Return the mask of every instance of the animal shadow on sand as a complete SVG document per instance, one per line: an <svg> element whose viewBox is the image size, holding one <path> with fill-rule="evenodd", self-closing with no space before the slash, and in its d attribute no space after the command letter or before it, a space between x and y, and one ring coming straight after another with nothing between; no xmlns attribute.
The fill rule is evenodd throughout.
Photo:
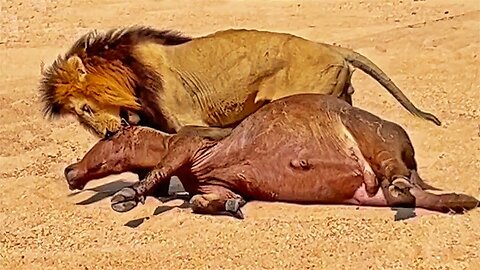
<svg viewBox="0 0 480 270"><path fill-rule="evenodd" d="M397 221L401 221L411 219L416 217L417 215L415 211L415 208L407 208L391 207L391 210L395 211L394 220Z"/></svg>
<svg viewBox="0 0 480 270"><path fill-rule="evenodd" d="M122 180L118 180L111 182L92 188L88 188L83 190L70 193L67 197L71 197L79 194L85 191L92 191L96 193L90 197L74 204L79 205L89 205L110 197L117 192L123 188L131 185L133 183L126 181ZM190 208L188 201L189 197L180 193L181 194L175 194L175 193L170 196L166 197L161 197L155 196L160 202L165 203L177 199L181 199L185 201L182 204L177 206L161 205L156 208L153 214L155 216L171 210L175 208L179 208L183 209ZM149 219L149 217L144 217L130 221L123 225L133 228L140 226L143 222Z"/></svg>
<svg viewBox="0 0 480 270"><path fill-rule="evenodd" d="M96 193L92 196L86 199L76 203L76 205L87 205L95 203L107 198L111 196L121 189L130 185L131 185L131 182L129 182L122 180L119 180L111 182L92 188L87 188L83 190L70 193L68 196L71 197L79 194L85 191L92 191Z"/></svg>
<svg viewBox="0 0 480 270"><path fill-rule="evenodd" d="M153 216L156 216L168 211L169 211L175 208L186 209L190 208L190 203L186 200L187 198L183 196L176 196L174 195L170 197L155 197L163 203L176 199L184 199L184 202L180 205L177 206L161 205L156 208L153 213ZM146 221L150 219L151 218L147 216L147 217L138 218L138 219L131 220L123 225L132 228L136 228L138 227Z"/></svg>
<svg viewBox="0 0 480 270"><path fill-rule="evenodd" d="M67 196L74 196L86 190L96 192L94 195L86 199L76 203L76 205L87 205L92 204L112 196L118 191L125 187L130 186L131 182L120 180L110 182L93 188L89 188L84 190L71 193ZM185 201L180 205L168 206L170 205L161 205L156 208L153 213L153 217L176 208L185 209L190 208L190 204L188 202L189 197L181 194L173 194L168 197L154 197L157 199L163 204L176 199L181 199ZM415 209L411 208L391 207L391 210L395 211L395 221L407 220L416 217ZM137 228L151 217L147 216L129 221L123 225L132 228Z"/></svg>
<svg viewBox="0 0 480 270"><path fill-rule="evenodd" d="M86 199L76 203L76 205L89 205L110 197L123 188L131 185L131 182L123 180L116 180L93 188L89 188L82 191L73 192L68 195L69 197L77 195L86 190L95 192L95 194ZM190 208L189 200L189 196L182 194L183 188L179 183L172 181L170 189L172 195L167 197L160 197L156 196L154 197L164 204L175 199L181 199L185 201L180 205L176 205L172 206L168 205L161 205L156 208L153 213L153 217L176 208L185 209ZM415 209L416 208L389 207L391 210L395 212L394 220L397 221L408 220L417 217ZM123 225L132 228L137 228L151 217L147 216L129 221Z"/></svg>

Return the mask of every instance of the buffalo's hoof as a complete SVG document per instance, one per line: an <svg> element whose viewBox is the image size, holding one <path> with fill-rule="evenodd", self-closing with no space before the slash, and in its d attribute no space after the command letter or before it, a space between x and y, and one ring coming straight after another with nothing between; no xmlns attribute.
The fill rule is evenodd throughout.
<svg viewBox="0 0 480 270"><path fill-rule="evenodd" d="M111 200L111 207L114 211L119 212L125 212L129 211L135 207L136 207L139 201L143 202L143 200L139 200L137 196L136 192L133 188L129 187L126 187L121 190L114 195Z"/></svg>
<svg viewBox="0 0 480 270"><path fill-rule="evenodd" d="M246 203L245 200L241 199L242 198L238 198L236 199L228 199L225 203L225 210L231 214L232 214L233 217L240 219L244 219L244 215L242 211L241 212L241 207Z"/></svg>
<svg viewBox="0 0 480 270"><path fill-rule="evenodd" d="M395 179L389 187L389 191L392 196L396 198L400 197L401 195L405 196L410 193L409 190L414 187L408 180L408 179L401 177Z"/></svg>

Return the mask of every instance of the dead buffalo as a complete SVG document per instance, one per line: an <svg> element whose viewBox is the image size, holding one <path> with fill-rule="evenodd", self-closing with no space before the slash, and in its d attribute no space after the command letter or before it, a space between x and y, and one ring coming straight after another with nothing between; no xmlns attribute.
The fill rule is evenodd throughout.
<svg viewBox="0 0 480 270"><path fill-rule="evenodd" d="M147 127L126 127L115 134L98 142L81 161L66 168L64 173L71 188L82 187L90 180L127 171L140 172L150 171L145 178L131 186L121 190L114 195L111 201L113 210L120 212L128 211L144 200L146 195L152 195L158 185L167 181L174 175L178 176L184 187L192 196L190 202L194 212L210 214L229 213L240 218L244 218L240 208L249 200L276 201L303 203L365 205L363 206L416 207L437 211L461 213L479 206L479 201L469 195L450 193L438 195L424 190L434 188L423 182L418 175L413 146L405 130L397 124L382 119L368 112L352 106L342 100L327 95L313 94L301 94L280 99L261 108L236 127L228 137L219 140L203 138L194 134L191 129L174 135L166 134Z"/></svg>

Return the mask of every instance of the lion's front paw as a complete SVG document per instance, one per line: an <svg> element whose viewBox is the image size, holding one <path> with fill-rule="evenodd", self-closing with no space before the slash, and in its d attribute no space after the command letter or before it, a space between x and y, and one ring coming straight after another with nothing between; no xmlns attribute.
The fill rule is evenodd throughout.
<svg viewBox="0 0 480 270"><path fill-rule="evenodd" d="M114 211L119 212L125 212L129 211L135 207L136 207L139 201L143 203L143 197L140 198L132 187L126 187L115 193L111 200L111 207Z"/></svg>

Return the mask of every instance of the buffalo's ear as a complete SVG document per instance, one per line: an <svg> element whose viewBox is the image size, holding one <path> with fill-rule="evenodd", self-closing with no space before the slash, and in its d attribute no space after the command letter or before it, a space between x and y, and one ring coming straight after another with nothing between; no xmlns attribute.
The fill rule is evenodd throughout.
<svg viewBox="0 0 480 270"><path fill-rule="evenodd" d="M69 57L67 61L68 66L77 73L78 77L80 81L84 81L86 73L86 69L81 58L76 55L72 55L74 56Z"/></svg>

